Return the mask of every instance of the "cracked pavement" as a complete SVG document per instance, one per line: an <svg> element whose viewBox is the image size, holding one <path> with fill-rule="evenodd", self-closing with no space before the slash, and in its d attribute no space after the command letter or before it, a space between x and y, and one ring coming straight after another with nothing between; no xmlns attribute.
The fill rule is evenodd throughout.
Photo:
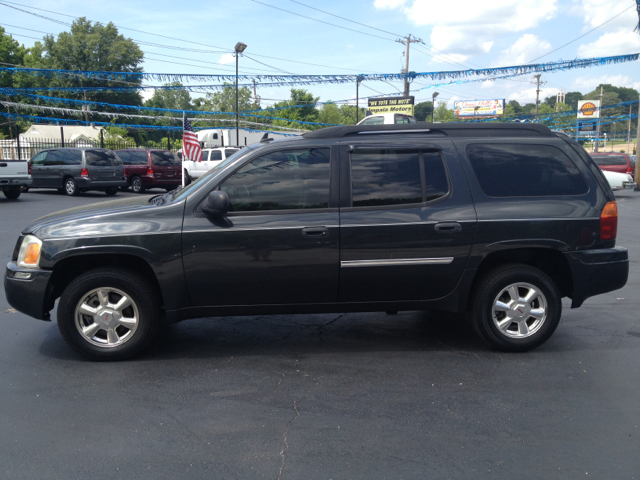
<svg viewBox="0 0 640 480"><path fill-rule="evenodd" d="M619 198L620 219L618 244L630 249L631 271L626 288L588 300L581 309L571 310L565 301L563 318L554 336L541 348L523 355L489 351L458 316L437 313L401 312L392 316L384 313L256 316L191 320L172 326L157 347L138 360L116 363L95 363L82 360L67 347L53 322L38 321L12 311L1 292L0 303L0 479L203 479L268 479L581 478L639 479L640 463L640 194L625 192ZM0 259L7 263L21 229L32 219L56 210L109 198L99 193L70 198L37 189L10 203L0 198L3 227L0 231Z"/></svg>

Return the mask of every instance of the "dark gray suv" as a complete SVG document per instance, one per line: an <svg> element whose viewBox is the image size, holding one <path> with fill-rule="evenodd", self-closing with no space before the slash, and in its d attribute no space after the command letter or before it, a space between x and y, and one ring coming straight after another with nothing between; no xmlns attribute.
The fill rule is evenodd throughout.
<svg viewBox="0 0 640 480"><path fill-rule="evenodd" d="M103 191L108 195L116 195L119 188L127 186L123 164L119 157L111 150L94 148L57 148L44 150L37 154L31 159L32 179L31 188L55 188L62 193L72 196L84 191L95 190Z"/></svg>
<svg viewBox="0 0 640 480"><path fill-rule="evenodd" d="M27 226L18 240L4 279L7 300L16 310L47 321L58 297L57 321L62 335L79 352L93 359L123 359L139 353L152 341L163 323L199 317L286 313L433 310L467 313L480 336L496 349L521 352L541 345L553 334L561 318L562 297L571 298L571 308L579 308L587 297L622 288L627 280L629 264L627 250L616 246L618 204L600 169L578 143L541 125L464 123L334 127L307 133L300 137L248 146L185 188L154 197L126 199L50 215Z"/></svg>

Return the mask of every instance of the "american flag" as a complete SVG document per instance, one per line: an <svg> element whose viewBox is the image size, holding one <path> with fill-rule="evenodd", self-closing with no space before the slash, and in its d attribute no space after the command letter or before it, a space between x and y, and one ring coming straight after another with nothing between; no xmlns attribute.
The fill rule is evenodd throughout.
<svg viewBox="0 0 640 480"><path fill-rule="evenodd" d="M184 112L183 121L183 156L193 161L202 162L202 150L197 137L189 121Z"/></svg>

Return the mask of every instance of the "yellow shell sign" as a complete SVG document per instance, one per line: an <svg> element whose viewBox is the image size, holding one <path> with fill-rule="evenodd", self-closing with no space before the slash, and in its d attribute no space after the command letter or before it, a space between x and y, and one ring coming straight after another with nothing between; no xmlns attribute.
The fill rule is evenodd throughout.
<svg viewBox="0 0 640 480"><path fill-rule="evenodd" d="M593 102L589 102L584 104L580 110L584 116L593 116L597 109L596 105Z"/></svg>
<svg viewBox="0 0 640 480"><path fill-rule="evenodd" d="M595 119L599 118L600 114L600 100L582 100L578 102L577 119Z"/></svg>

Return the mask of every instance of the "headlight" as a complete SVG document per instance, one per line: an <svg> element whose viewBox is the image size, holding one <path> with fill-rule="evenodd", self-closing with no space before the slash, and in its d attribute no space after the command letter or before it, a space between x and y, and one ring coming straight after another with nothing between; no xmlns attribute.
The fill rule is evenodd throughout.
<svg viewBox="0 0 640 480"><path fill-rule="evenodd" d="M42 242L40 239L32 235L26 235L22 243L19 252L17 262L20 267L33 268L38 268L39 264Z"/></svg>

